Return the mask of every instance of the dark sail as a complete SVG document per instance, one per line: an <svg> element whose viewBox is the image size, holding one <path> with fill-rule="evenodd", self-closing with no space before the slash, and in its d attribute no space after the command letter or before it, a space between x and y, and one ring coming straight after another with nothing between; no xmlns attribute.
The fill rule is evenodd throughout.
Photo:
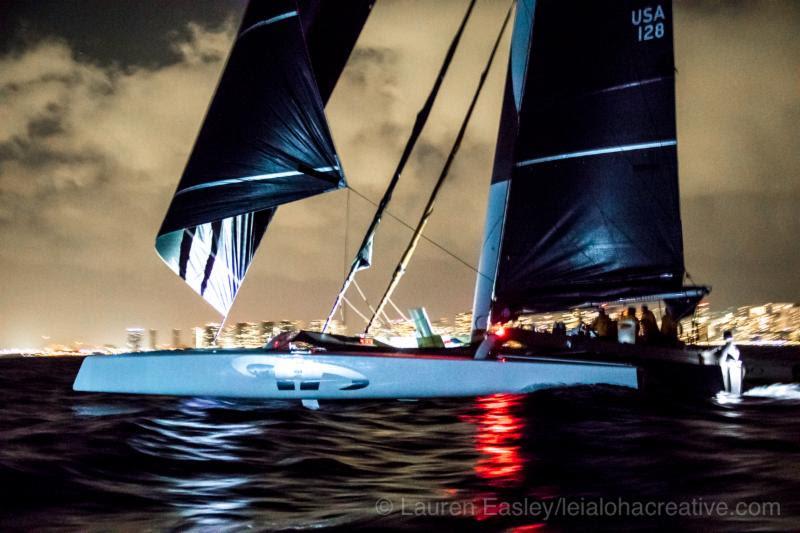
<svg viewBox="0 0 800 533"><path fill-rule="evenodd" d="M669 1L623 0L526 0L520 1L492 188L501 189L506 201L493 213L501 212L504 223L494 234L498 244L492 316L499 320L523 312L571 307L594 301L605 301L680 290L684 272L677 172L672 11Z"/></svg>
<svg viewBox="0 0 800 533"><path fill-rule="evenodd" d="M327 103L376 0L299 0L298 4L304 32L313 70L321 98Z"/></svg>
<svg viewBox="0 0 800 533"><path fill-rule="evenodd" d="M340 9L336 17L321 18L331 0L270 0L249 3L216 92L157 239L156 248L163 260L222 315L228 312L276 206L346 186L324 113L324 101L329 97L373 2L361 0L350 3L353 20L343 25L350 9ZM322 92L318 85L315 64L321 70Z"/></svg>

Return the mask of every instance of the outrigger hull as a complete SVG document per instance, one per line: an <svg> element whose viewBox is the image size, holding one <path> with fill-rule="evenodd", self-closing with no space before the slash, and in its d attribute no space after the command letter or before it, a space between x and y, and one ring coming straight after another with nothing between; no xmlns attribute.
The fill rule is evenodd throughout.
<svg viewBox="0 0 800 533"><path fill-rule="evenodd" d="M296 353L255 350L189 350L179 352L163 352L128 354L115 356L89 356L83 362L74 384L75 391L189 396L207 396L264 399L336 400L359 399L399 399L476 396L499 393L524 393L546 388L579 385L607 384L638 389L637 366L583 360L528 357L524 361L502 360L477 360L466 357L411 355L393 353L347 354Z"/></svg>

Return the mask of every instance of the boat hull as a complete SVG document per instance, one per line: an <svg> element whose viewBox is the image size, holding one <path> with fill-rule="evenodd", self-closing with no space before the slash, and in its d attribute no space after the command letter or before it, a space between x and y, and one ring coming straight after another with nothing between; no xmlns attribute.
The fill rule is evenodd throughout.
<svg viewBox="0 0 800 533"><path fill-rule="evenodd" d="M83 362L74 384L75 391L192 396L206 396L273 399L357 399L459 397L503 393L523 393L545 388L578 385L605 384L637 388L637 368L631 365L562 359L530 358L522 362L445 357L407 356L392 354L306 354L227 350L195 351L109 356L89 356Z"/></svg>

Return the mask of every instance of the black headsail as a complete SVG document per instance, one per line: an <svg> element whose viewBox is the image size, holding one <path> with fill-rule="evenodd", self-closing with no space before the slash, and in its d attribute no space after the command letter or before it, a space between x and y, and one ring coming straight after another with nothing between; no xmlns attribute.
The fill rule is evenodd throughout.
<svg viewBox="0 0 800 533"><path fill-rule="evenodd" d="M164 261L221 314L227 315L274 210L279 205L346 186L324 113L324 106L352 48L374 0L354 0L341 7L335 17L321 18L331 0L273 0L251 2L246 10L232 50L188 162L156 240L156 249ZM314 68L320 69L319 82Z"/></svg>
<svg viewBox="0 0 800 533"><path fill-rule="evenodd" d="M583 304L680 291L684 270L678 184L672 16L671 2L662 0L523 0L519 1L480 269L494 278L494 287L479 278L475 306L475 329L485 329L490 304L492 318L500 321L524 312L567 308Z"/></svg>

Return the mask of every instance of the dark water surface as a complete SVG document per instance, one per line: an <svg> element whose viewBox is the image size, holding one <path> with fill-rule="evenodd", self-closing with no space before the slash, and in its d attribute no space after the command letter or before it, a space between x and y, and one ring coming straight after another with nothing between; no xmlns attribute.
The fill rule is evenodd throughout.
<svg viewBox="0 0 800 533"><path fill-rule="evenodd" d="M681 403L667 399L644 399L637 392L607 387L566 388L521 396L502 396L444 401L323 403L320 411L309 411L292 402L259 402L193 398L142 397L76 393L70 390L80 359L0 359L0 531L54 529L101 531L179 530L226 531L332 527L450 530L480 529L526 531L679 529L743 531L800 529L800 387L794 385L761 387L738 402Z"/></svg>

